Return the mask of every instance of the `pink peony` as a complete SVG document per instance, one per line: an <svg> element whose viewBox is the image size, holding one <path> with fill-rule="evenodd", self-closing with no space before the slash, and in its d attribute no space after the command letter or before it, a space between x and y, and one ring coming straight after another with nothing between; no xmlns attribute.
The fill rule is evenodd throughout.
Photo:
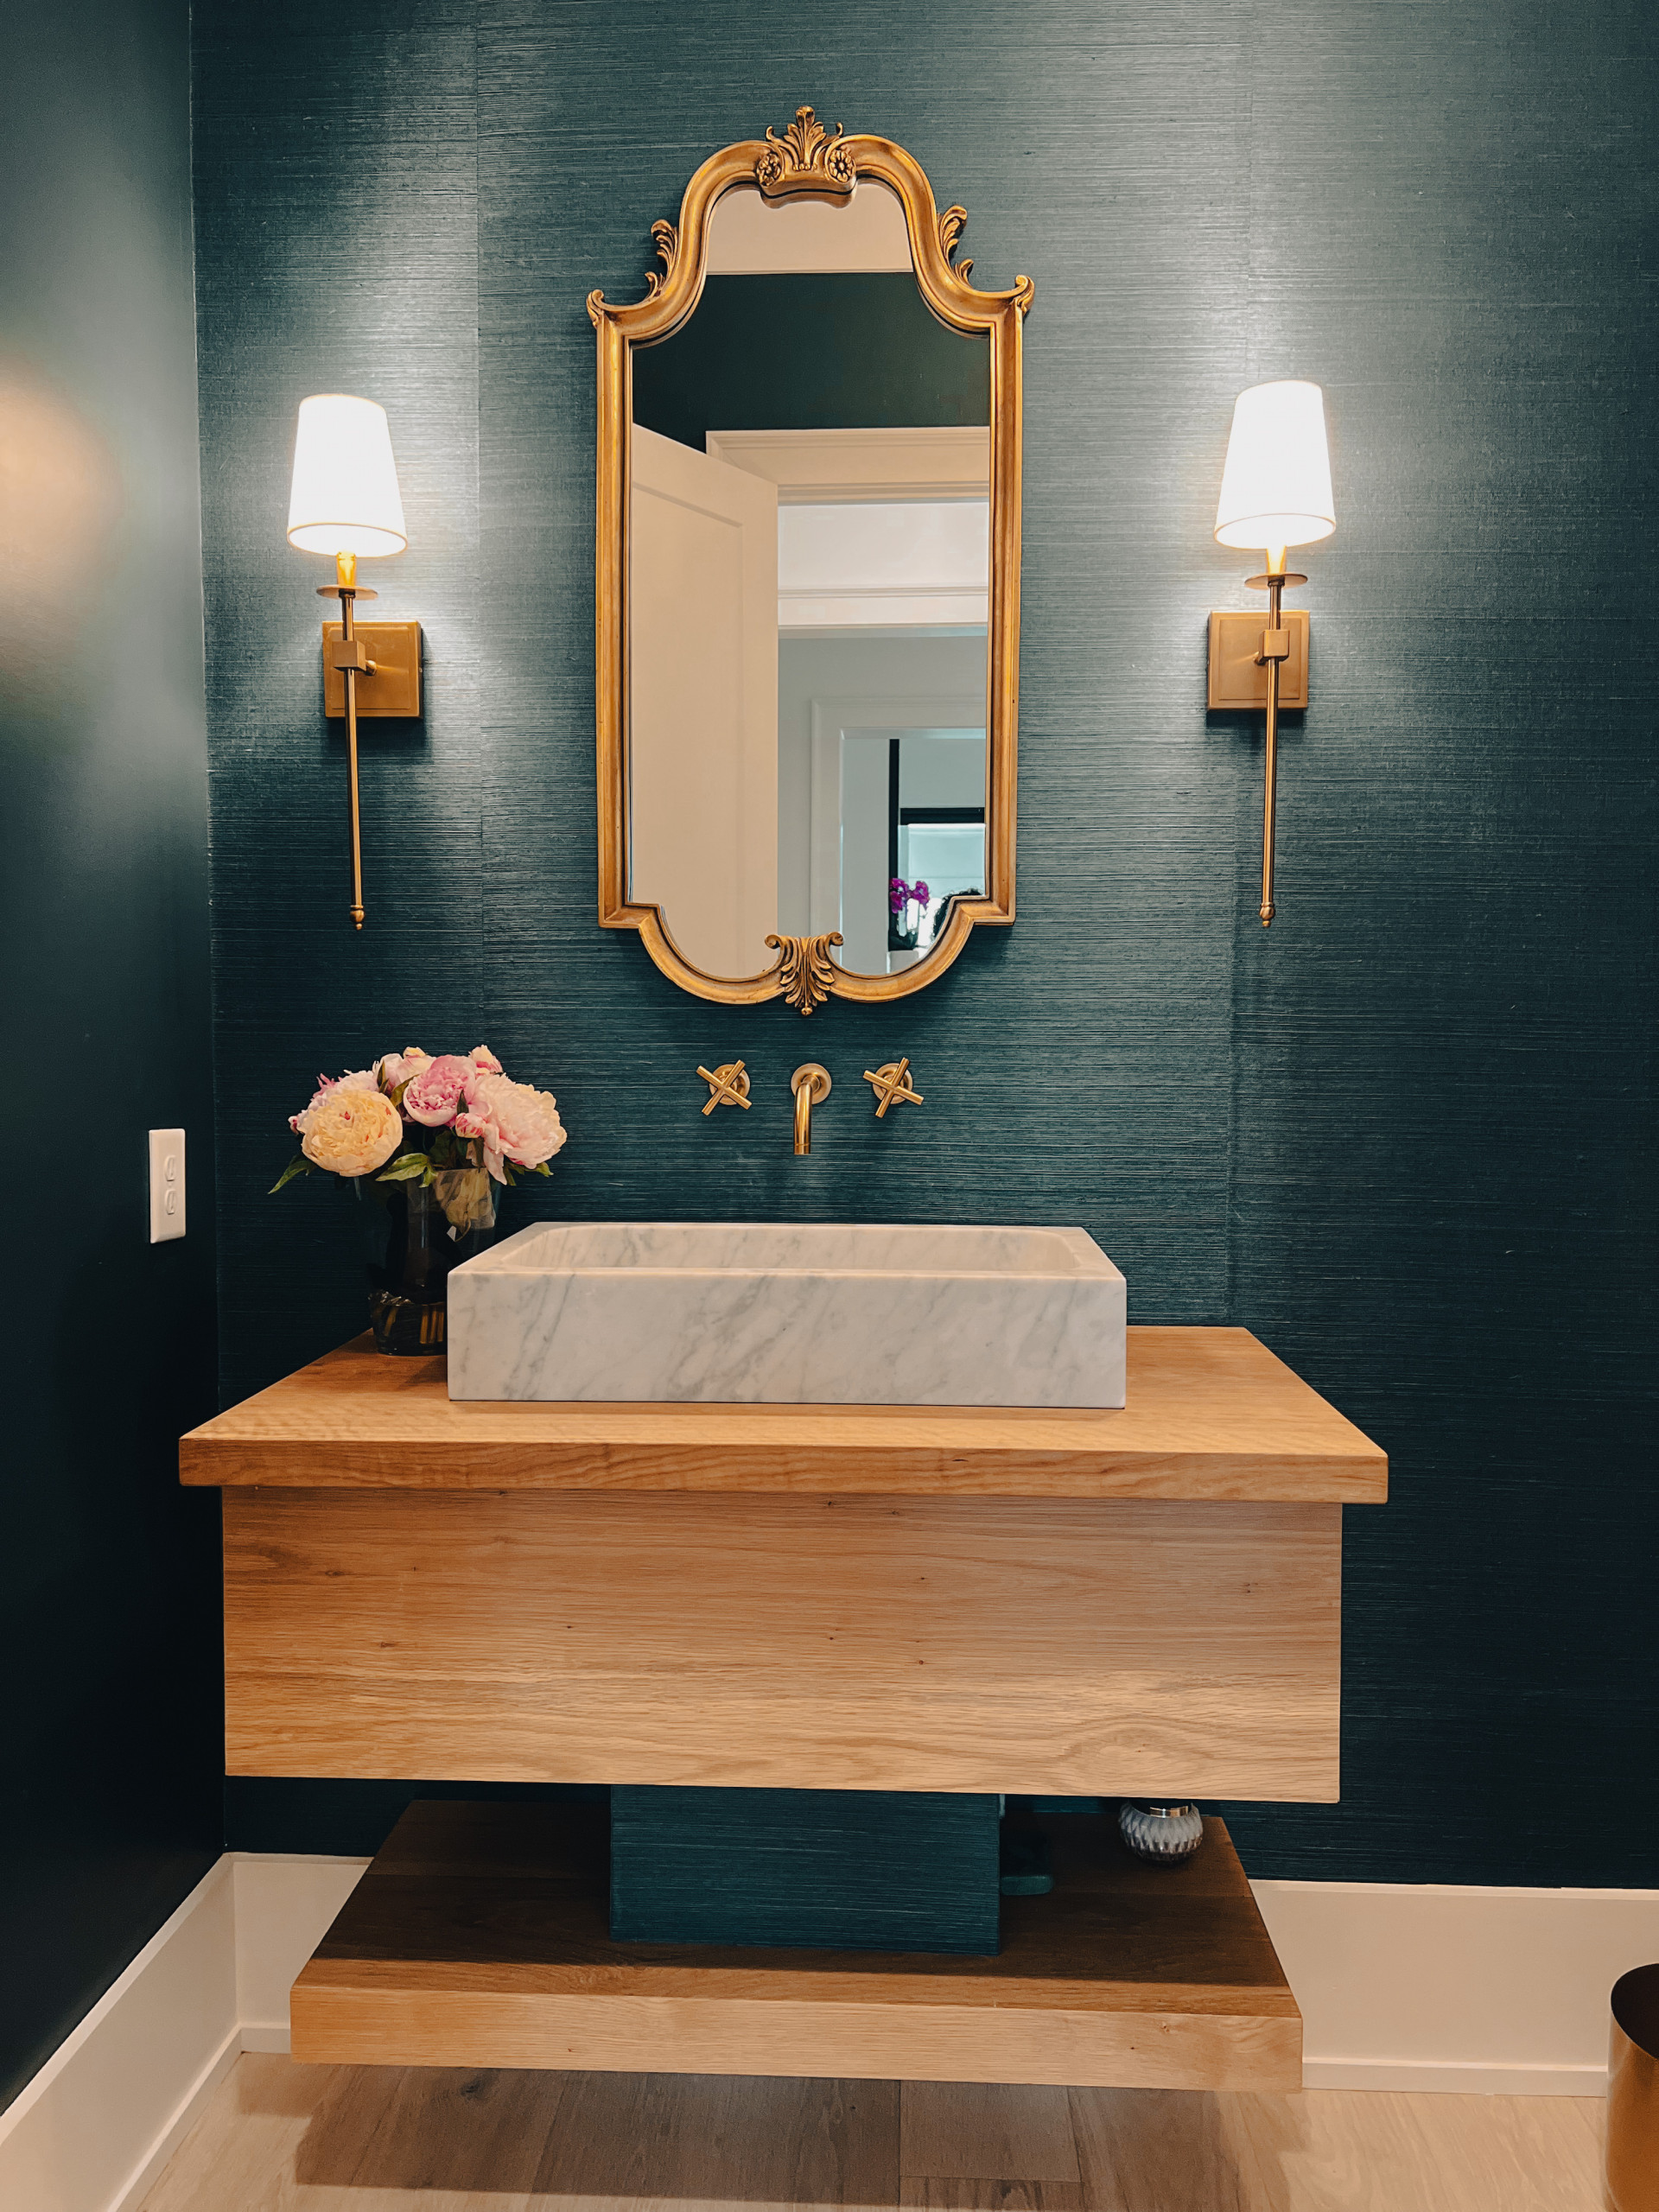
<svg viewBox="0 0 1659 2212"><path fill-rule="evenodd" d="M504 1161L520 1167L532 1167L551 1158L567 1141L553 1096L512 1081L500 1073L475 1074L467 1086L467 1105L454 1118L454 1127L457 1135L481 1140L485 1166L497 1180L505 1181Z"/></svg>
<svg viewBox="0 0 1659 2212"><path fill-rule="evenodd" d="M402 1096L402 1110L408 1118L428 1128L446 1127L453 1121L463 1101L463 1088L478 1075L471 1060L454 1055L442 1055L416 1072Z"/></svg>
<svg viewBox="0 0 1659 2212"><path fill-rule="evenodd" d="M474 1069L480 1072L496 1074L503 1072L502 1065L488 1047L480 1045L467 1056Z"/></svg>
<svg viewBox="0 0 1659 2212"><path fill-rule="evenodd" d="M349 1072L336 1079L319 1074L319 1087L309 1104L302 1113L289 1117L289 1128L302 1137L312 1128L315 1116L326 1099L337 1091L375 1091L378 1090L376 1071L370 1069Z"/></svg>
<svg viewBox="0 0 1659 2212"><path fill-rule="evenodd" d="M419 1047L410 1047L401 1053L391 1053L385 1056L377 1064L377 1072L381 1087L389 1093L395 1091L400 1084L405 1083L431 1064L431 1057Z"/></svg>

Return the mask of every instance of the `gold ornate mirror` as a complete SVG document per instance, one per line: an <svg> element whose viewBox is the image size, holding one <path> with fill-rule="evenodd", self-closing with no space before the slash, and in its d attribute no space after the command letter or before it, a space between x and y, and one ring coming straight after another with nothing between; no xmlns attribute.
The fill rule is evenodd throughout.
<svg viewBox="0 0 1659 2212"><path fill-rule="evenodd" d="M587 303L598 335L597 741L601 925L639 931L656 965L690 993L731 1005L783 997L805 1014L831 995L872 1001L917 991L952 963L976 924L1014 921L1019 632L1021 327L1033 287L981 292L955 257L965 210L938 211L925 172L892 141L825 129L804 106L785 131L725 147L695 172L675 224L652 227L662 270L637 304Z"/></svg>

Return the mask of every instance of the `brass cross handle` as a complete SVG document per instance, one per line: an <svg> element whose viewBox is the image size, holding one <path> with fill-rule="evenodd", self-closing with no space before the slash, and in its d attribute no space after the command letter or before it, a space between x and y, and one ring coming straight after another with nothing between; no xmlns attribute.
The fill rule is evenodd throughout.
<svg viewBox="0 0 1659 2212"><path fill-rule="evenodd" d="M751 1103L748 1095L751 1086L749 1077L741 1060L728 1064L723 1064L712 1071L699 1065L696 1072L710 1086L710 1096L701 1110L706 1118L718 1106L737 1106L747 1110Z"/></svg>
<svg viewBox="0 0 1659 2212"><path fill-rule="evenodd" d="M864 1070L862 1078L871 1084L877 1099L876 1117L880 1120L895 1102L924 1103L922 1095L911 1086L908 1059L906 1056L896 1062L886 1063L876 1071Z"/></svg>

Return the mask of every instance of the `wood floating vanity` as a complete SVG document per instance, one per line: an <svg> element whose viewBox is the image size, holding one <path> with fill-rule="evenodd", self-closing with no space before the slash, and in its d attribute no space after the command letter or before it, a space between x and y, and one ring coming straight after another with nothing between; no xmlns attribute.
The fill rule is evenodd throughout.
<svg viewBox="0 0 1659 2212"><path fill-rule="evenodd" d="M1104 1821L1061 1815L1045 1824L1054 1847L1056 1889L1047 1897L1003 1899L1001 1951L995 1957L618 1944L606 1932L606 1827L599 1808L429 1802L411 1806L293 1986L292 2055L308 2063L429 2064L1274 2090L1300 2087L1301 2020L1222 1822L1210 1821L1205 1847L1182 1867L1150 1868L1133 1860Z"/></svg>
<svg viewBox="0 0 1659 2212"><path fill-rule="evenodd" d="M1128 1405L1109 1411L451 1402L442 1361L383 1358L360 1338L226 1413L182 1440L182 1480L224 1490L227 1766L233 1774L1319 1801L1338 1797L1341 1506L1385 1498L1385 1455L1244 1330L1139 1327L1129 1331ZM993 1960L610 1944L605 1929L602 1849L569 1808L414 1806L295 1987L295 2055L345 2060L1269 2088L1300 2081L1300 2023L1222 1826L1187 1868L1141 1868L1103 1820L1058 1820L1055 1891L1004 1902L1003 1952Z"/></svg>

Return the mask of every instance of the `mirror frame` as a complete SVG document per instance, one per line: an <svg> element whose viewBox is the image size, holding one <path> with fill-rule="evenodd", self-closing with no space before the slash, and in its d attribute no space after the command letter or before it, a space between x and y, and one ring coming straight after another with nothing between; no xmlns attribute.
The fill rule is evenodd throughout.
<svg viewBox="0 0 1659 2212"><path fill-rule="evenodd" d="M976 924L1009 925L1014 918L1021 468L1021 328L1035 289L1024 275L1006 292L979 291L967 282L972 262L954 260L967 212L956 205L938 213L927 174L906 150L880 137L827 130L804 105L782 135L731 143L703 162L685 188L677 226L659 219L651 232L664 271L650 273L644 301L613 306L596 289L586 302L598 340L596 533L596 739L600 926L639 931L655 966L688 993L727 1005L760 1003L781 995L806 1015L831 995L865 1002L899 998L924 988L953 963ZM628 601L632 349L673 335L695 313L706 280L710 215L721 195L736 186L754 184L766 199L848 197L862 177L890 186L904 208L915 278L928 308L949 328L989 335L991 547L988 630L987 893L952 899L944 925L925 959L892 976L863 975L838 967L830 956L841 935L767 937L779 956L772 968L746 979L710 976L680 952L659 906L630 901L626 882L630 632Z"/></svg>

